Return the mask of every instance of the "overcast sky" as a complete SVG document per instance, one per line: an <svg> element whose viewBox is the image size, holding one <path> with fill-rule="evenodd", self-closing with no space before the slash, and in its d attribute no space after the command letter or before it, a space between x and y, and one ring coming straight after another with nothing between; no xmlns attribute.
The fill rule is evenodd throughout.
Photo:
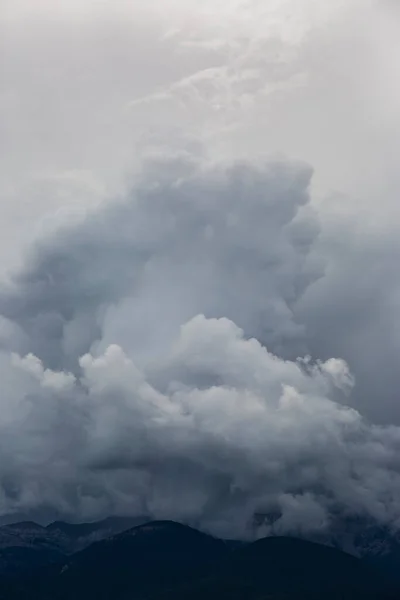
<svg viewBox="0 0 400 600"><path fill-rule="evenodd" d="M399 171L396 158L400 155L400 11L395 2L380 0L146 0L73 0L3 0L0 12L0 374L0 516L26 514L39 518L97 518L115 512L185 519L222 534L233 527L243 536L254 512L272 511L280 513L279 531L329 528L332 513L361 514L400 526L400 376Z"/></svg>

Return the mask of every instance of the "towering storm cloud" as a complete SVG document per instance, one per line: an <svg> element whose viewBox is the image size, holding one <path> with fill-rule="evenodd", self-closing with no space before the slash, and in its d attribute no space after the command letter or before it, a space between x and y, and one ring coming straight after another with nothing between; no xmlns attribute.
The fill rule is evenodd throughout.
<svg viewBox="0 0 400 600"><path fill-rule="evenodd" d="M0 97L8 143L0 185L4 214L0 295L0 516L24 515L45 520L57 516L77 520L127 514L179 519L225 536L253 536L256 515L268 515L261 532L317 534L328 530L336 519L362 516L399 530L400 515L399 302L397 199L398 177L390 156L397 148L397 113L386 99L392 79L378 67L397 46L388 24L389 5L371 6L360 17L358 0L327 9L312 0L278 4L206 2L193 14L179 1L170 2L170 10L147 11L134 2L130 10L118 1L112 17L86 1L87 15L79 4L54 16L50 4L31 16L22 1L9 6L5 92ZM374 118L385 116L387 137L377 138ZM33 54L41 66L32 79L29 60ZM43 15L53 15L56 34L50 34ZM370 24L385 24L385 40ZM76 35L76 45L65 50L71 31Z"/></svg>
<svg viewBox="0 0 400 600"><path fill-rule="evenodd" d="M23 271L14 278L13 286L0 297L0 312L26 334L26 351L31 351L54 367L73 366L82 352L88 351L95 342L104 344L117 341L140 357L148 354L152 357L173 339L179 326L200 312L212 317L229 317L245 329L247 334L278 345L302 338L302 327L294 318L293 307L309 284L319 275L318 266L307 256L318 234L318 221L309 206L308 187L312 171L307 167L282 163L268 164L258 168L244 164L216 167L200 161L176 159L148 164L141 178L127 199L90 214L78 225L60 230L39 244L31 254Z"/></svg>
<svg viewBox="0 0 400 600"><path fill-rule="evenodd" d="M297 307L306 301L311 288L329 278L328 265L314 257L321 233L318 217L309 204L310 168L284 162L255 166L243 164L211 166L205 161L173 160L148 164L128 198L88 214L80 223L62 228L35 246L24 268L1 293L0 304L3 318L1 454L2 512L47 512L87 518L113 513L132 513L183 519L224 534L247 535L255 513L280 514L275 529L317 531L329 528L332 515L364 515L395 526L398 518L400 428L369 426L356 410L347 407L355 382L347 364L335 355L323 361L306 356L310 342L307 324Z"/></svg>

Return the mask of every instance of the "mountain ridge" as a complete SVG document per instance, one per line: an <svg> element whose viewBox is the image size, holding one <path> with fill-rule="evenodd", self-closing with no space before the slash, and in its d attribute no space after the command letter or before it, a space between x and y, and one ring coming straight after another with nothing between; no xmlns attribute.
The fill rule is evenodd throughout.
<svg viewBox="0 0 400 600"><path fill-rule="evenodd" d="M73 554L22 575L0 578L0 600L158 600L182 600L189 597L194 600L232 600L306 600L323 598L327 600L385 600L399 597L400 587L396 588L385 578L384 574L363 560L331 547L289 536L266 537L253 542L235 545L183 524L172 521L149 521L95 542Z"/></svg>

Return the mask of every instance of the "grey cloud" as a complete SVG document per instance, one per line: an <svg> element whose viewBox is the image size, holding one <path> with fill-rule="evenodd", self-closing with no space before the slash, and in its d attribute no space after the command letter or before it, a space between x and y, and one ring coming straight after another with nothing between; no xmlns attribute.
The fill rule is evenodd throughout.
<svg viewBox="0 0 400 600"><path fill-rule="evenodd" d="M324 219L309 205L310 168L290 163L216 165L195 157L149 162L126 199L91 212L78 224L62 227L33 248L23 268L0 293L0 311L3 315L1 367L3 387L1 433L1 513L56 514L77 518L94 518L111 513L133 513L181 519L223 535L252 535L255 514L277 514L274 523L264 524L259 531L322 532L336 519L362 515L395 528L399 523L400 465L397 458L400 440L399 427L372 425L346 403L354 403L355 391L370 381L361 371L365 354L346 352L347 339L339 334L360 335L341 284L357 269L369 283L363 247L368 247L368 235L352 246L348 238L343 256L329 241L330 232ZM370 310L359 294L359 320L369 329ZM380 293L371 297L371 307L382 312ZM330 311L339 292L343 298L340 312ZM356 380L341 356L356 364ZM385 391L380 369L371 372ZM313 358L296 359L313 348Z"/></svg>
<svg viewBox="0 0 400 600"><path fill-rule="evenodd" d="M247 334L257 336L278 346L287 338L299 338L302 330L293 317L292 306L316 275L316 268L306 262L310 247L318 234L318 224L308 204L309 168L279 162L258 168L241 165L217 168L173 161L151 166L127 200L90 214L79 226L62 229L36 247L23 271L14 278L12 290L4 290L0 298L0 313L25 331L28 342L22 350L32 352L53 366L73 368L73 362L95 342L119 342L137 352L153 351L163 340L163 333L170 337L180 324L200 312L213 316L228 316L244 328Z"/></svg>
<svg viewBox="0 0 400 600"><path fill-rule="evenodd" d="M171 380L171 388L162 393L154 387L145 371L138 369L118 345L110 346L105 353L96 357L88 353L80 359L81 373L79 383L70 375L43 370L35 357L13 358L12 367L29 389L29 396L21 390L17 399L19 405L32 404L30 417L19 423L19 439L7 438L7 446L13 450L12 472L2 471L4 495L3 505L20 511L51 505L62 513L98 516L107 511L123 512L144 511L155 516L182 519L224 535L251 535L253 514L274 511L281 515L274 525L276 531L319 531L329 526L331 514L370 516L383 523L397 525L397 503L400 481L396 457L400 441L399 430L370 427L357 412L328 399L331 388L342 383L348 367L340 360L334 368L321 364L306 372L302 364L283 360L271 354L255 339L245 340L242 331L227 319L208 319L198 316L184 325L161 369L168 370L173 361L176 372L184 373L190 368L192 381ZM199 370L219 373L219 384L198 389L195 374ZM44 460L49 460L49 469L42 469Z"/></svg>
<svg viewBox="0 0 400 600"><path fill-rule="evenodd" d="M398 373L399 331L397 324L400 287L397 264L400 251L396 229L393 225L383 224L379 218L373 223L363 217L353 224L343 217L332 222L328 220L322 228L323 233L314 249L325 261L326 275L309 287L296 306L295 313L299 321L306 326L308 348L311 354L325 359L332 355L339 355L349 363L357 381L352 400L354 405L372 419L382 422L399 422L400 415L397 394L399 383Z"/></svg>
<svg viewBox="0 0 400 600"><path fill-rule="evenodd" d="M398 528L399 481L398 438L400 415L398 404L398 236L395 203L398 186L398 128L396 56L399 38L394 18L390 30L380 11L356 0L329 5L311 0L282 3L270 13L263 3L200 3L176 2L167 16L159 3L144 15L137 1L128 16L117 1L109 14L94 13L94 3L69 4L61 14L52 1L39 16L20 0L5 25L5 78L0 100L3 136L1 269L9 265L17 240L29 246L21 266L0 289L0 373L2 384L0 431L0 513L47 518L62 516L85 519L120 512L181 518L223 534L247 535L253 515L270 515L263 531L325 530L339 516L363 515ZM120 173L136 169L151 142L163 158L148 161L128 192L106 206L95 207L111 190L127 188ZM309 198L311 168L283 160L261 164L259 157L275 151L305 159L317 169ZM37 219L62 207L55 226L46 224L37 236ZM320 193L340 187L349 196L322 202ZM67 208L72 206L81 214L71 225ZM287 8L295 18L289 23L282 11ZM55 15L50 28L44 14Z"/></svg>

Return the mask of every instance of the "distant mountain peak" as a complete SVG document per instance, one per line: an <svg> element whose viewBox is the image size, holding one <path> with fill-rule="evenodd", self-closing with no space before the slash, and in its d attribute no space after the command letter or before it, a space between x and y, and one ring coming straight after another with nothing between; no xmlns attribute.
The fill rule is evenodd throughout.
<svg viewBox="0 0 400 600"><path fill-rule="evenodd" d="M141 532L164 531L169 530L171 531L176 530L176 531L191 530L192 528L188 526L181 523L170 520L154 520L139 525L133 528L136 532Z"/></svg>
<svg viewBox="0 0 400 600"><path fill-rule="evenodd" d="M33 521L23 521L21 522L17 522L8 524L1 527L1 529L6 530L14 530L18 531L29 530L33 530L44 531L45 527Z"/></svg>

